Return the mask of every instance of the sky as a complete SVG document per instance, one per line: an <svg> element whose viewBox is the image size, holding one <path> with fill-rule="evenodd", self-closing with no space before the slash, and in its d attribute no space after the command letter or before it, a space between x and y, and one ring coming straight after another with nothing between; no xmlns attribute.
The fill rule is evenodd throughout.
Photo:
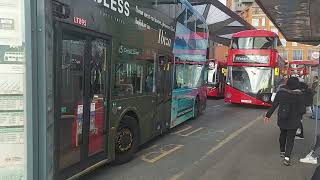
<svg viewBox="0 0 320 180"><path fill-rule="evenodd" d="M226 0L218 0L225 5L226 5Z"/></svg>

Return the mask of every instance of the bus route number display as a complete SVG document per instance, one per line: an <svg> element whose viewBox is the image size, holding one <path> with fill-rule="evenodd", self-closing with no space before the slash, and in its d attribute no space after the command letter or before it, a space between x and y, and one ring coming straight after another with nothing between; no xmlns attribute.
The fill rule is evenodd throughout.
<svg viewBox="0 0 320 180"><path fill-rule="evenodd" d="M265 55L255 55L251 54L253 55L235 55L233 59L233 62L236 63L252 63L265 64L269 63L269 56Z"/></svg>

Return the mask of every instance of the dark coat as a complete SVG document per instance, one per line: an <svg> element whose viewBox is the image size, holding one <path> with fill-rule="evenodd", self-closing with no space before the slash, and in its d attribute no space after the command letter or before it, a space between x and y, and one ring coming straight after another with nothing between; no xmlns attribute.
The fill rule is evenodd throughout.
<svg viewBox="0 0 320 180"><path fill-rule="evenodd" d="M270 118L273 113L277 108L279 106L281 107L280 108L286 104L290 104L290 109L288 114L289 114L288 118L280 118L278 113L278 121L277 123L280 128L285 129L298 129L300 124L301 116L305 108L302 91L298 89L294 90L290 90L287 86L283 86L277 93L271 107L268 111L266 115L266 117Z"/></svg>

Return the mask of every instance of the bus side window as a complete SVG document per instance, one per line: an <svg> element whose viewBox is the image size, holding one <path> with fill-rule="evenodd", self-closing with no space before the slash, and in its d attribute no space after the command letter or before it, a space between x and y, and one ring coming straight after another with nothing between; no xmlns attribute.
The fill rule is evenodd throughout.
<svg viewBox="0 0 320 180"><path fill-rule="evenodd" d="M143 83L143 79L145 79L144 74L145 74L143 65L138 63L120 63L115 65L115 82L114 93L117 95L123 96L125 95L140 94L144 92Z"/></svg>
<svg viewBox="0 0 320 180"><path fill-rule="evenodd" d="M148 93L149 92L155 92L155 79L154 75L155 77L154 68L154 63L147 63L146 67L146 71L145 86L144 91Z"/></svg>

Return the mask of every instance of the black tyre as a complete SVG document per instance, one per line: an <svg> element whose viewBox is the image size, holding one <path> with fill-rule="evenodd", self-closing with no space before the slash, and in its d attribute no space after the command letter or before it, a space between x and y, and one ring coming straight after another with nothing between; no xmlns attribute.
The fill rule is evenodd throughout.
<svg viewBox="0 0 320 180"><path fill-rule="evenodd" d="M120 123L119 128L118 126L115 142L115 159L113 163L114 164L122 164L127 162L134 158L134 153L135 153L138 147L139 139L138 141L139 134L138 125L136 119L132 117L128 116L124 116Z"/></svg>
<svg viewBox="0 0 320 180"><path fill-rule="evenodd" d="M194 117L195 119L198 118L201 112L200 101L198 97L197 97L195 101L195 108Z"/></svg>

